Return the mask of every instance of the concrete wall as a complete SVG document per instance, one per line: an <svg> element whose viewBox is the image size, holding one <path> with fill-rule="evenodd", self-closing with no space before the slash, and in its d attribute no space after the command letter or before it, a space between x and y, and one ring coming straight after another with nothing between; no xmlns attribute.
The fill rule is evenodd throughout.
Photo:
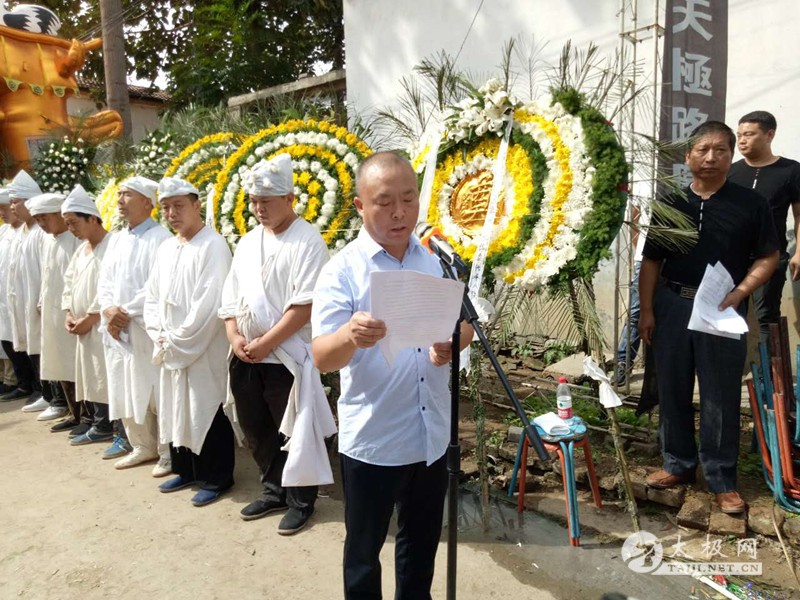
<svg viewBox="0 0 800 600"><path fill-rule="evenodd" d="M397 106L403 94L400 79L411 76L415 65L442 50L457 58L457 64L480 80L497 75L503 42L515 36L526 46L538 47L540 64L557 64L562 45L569 39L576 48L583 49L592 41L606 57L612 58L619 45L620 18L618 0L486 0L475 19L481 0L406 0L402 3L385 0L344 0L348 107L354 112L368 119L379 110ZM773 111L779 124L774 150L780 154L800 160L800 120L797 116L797 98L800 94L800 65L795 58L800 54L800 11L795 0L729 0L729 48L727 122L734 127L740 115L758 109ZM613 338L614 262L605 262L595 281L600 315L607 325L608 339ZM786 285L783 308L795 333L792 343L797 343L800 285ZM646 41L638 44L639 85L652 88L652 43ZM639 27L654 22L653 2L639 1ZM637 114L637 129L649 132L652 113L646 106ZM522 76L517 81L520 95L527 96L528 80ZM539 80L538 93L546 92L546 82ZM664 0L658 22L663 23Z"/></svg>

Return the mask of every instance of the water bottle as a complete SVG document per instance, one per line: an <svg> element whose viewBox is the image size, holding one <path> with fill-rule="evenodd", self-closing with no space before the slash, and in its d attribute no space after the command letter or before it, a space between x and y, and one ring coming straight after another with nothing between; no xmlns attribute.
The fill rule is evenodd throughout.
<svg viewBox="0 0 800 600"><path fill-rule="evenodd" d="M565 421L570 421L573 415L572 410L572 397L565 377L560 377L558 386L556 391L556 395L558 416Z"/></svg>

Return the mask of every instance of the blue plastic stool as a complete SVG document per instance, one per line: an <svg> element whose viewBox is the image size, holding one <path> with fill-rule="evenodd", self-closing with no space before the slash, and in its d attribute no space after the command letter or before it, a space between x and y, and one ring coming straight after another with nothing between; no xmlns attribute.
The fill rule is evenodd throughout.
<svg viewBox="0 0 800 600"><path fill-rule="evenodd" d="M573 456L575 445L583 448L593 498L597 508L602 508L602 502L600 494L585 424L580 417L573 417L569 434L558 436L546 435L542 429L537 426L537 430L547 450L557 452L560 460L563 484L565 493L566 511L568 523L570 544L574 546L580 546L580 532ZM527 436L523 434L519 443L508 493L510 497L517 486L518 473L522 465L527 465L527 458L529 443ZM518 512L522 512L524 508L525 480L527 473L527 468L523 467L522 475L519 479L518 500Z"/></svg>

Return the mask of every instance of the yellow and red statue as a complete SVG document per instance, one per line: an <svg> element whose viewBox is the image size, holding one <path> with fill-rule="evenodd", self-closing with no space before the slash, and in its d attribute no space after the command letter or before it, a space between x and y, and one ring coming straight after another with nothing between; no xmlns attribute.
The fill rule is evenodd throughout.
<svg viewBox="0 0 800 600"><path fill-rule="evenodd" d="M56 37L61 24L57 15L45 7L21 4L10 10L0 3L0 74L4 81L0 81L0 145L13 164L8 175L28 166L32 153L39 141L47 137L50 129L68 130L75 124L67 112L67 97L79 93L75 73L83 67L86 53L102 47L102 39L94 39L84 42ZM82 135L94 142L120 136L123 130L121 116L114 110L104 110L81 122Z"/></svg>

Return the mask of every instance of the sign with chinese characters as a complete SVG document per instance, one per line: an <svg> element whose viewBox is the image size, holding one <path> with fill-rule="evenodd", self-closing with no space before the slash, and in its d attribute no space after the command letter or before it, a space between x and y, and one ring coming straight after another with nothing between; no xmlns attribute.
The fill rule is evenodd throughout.
<svg viewBox="0 0 800 600"><path fill-rule="evenodd" d="M726 109L728 0L667 0L664 44L660 134L661 141L680 147L696 127L708 120L724 121ZM668 157L662 167L683 188L691 182L691 174L683 161L683 149Z"/></svg>

